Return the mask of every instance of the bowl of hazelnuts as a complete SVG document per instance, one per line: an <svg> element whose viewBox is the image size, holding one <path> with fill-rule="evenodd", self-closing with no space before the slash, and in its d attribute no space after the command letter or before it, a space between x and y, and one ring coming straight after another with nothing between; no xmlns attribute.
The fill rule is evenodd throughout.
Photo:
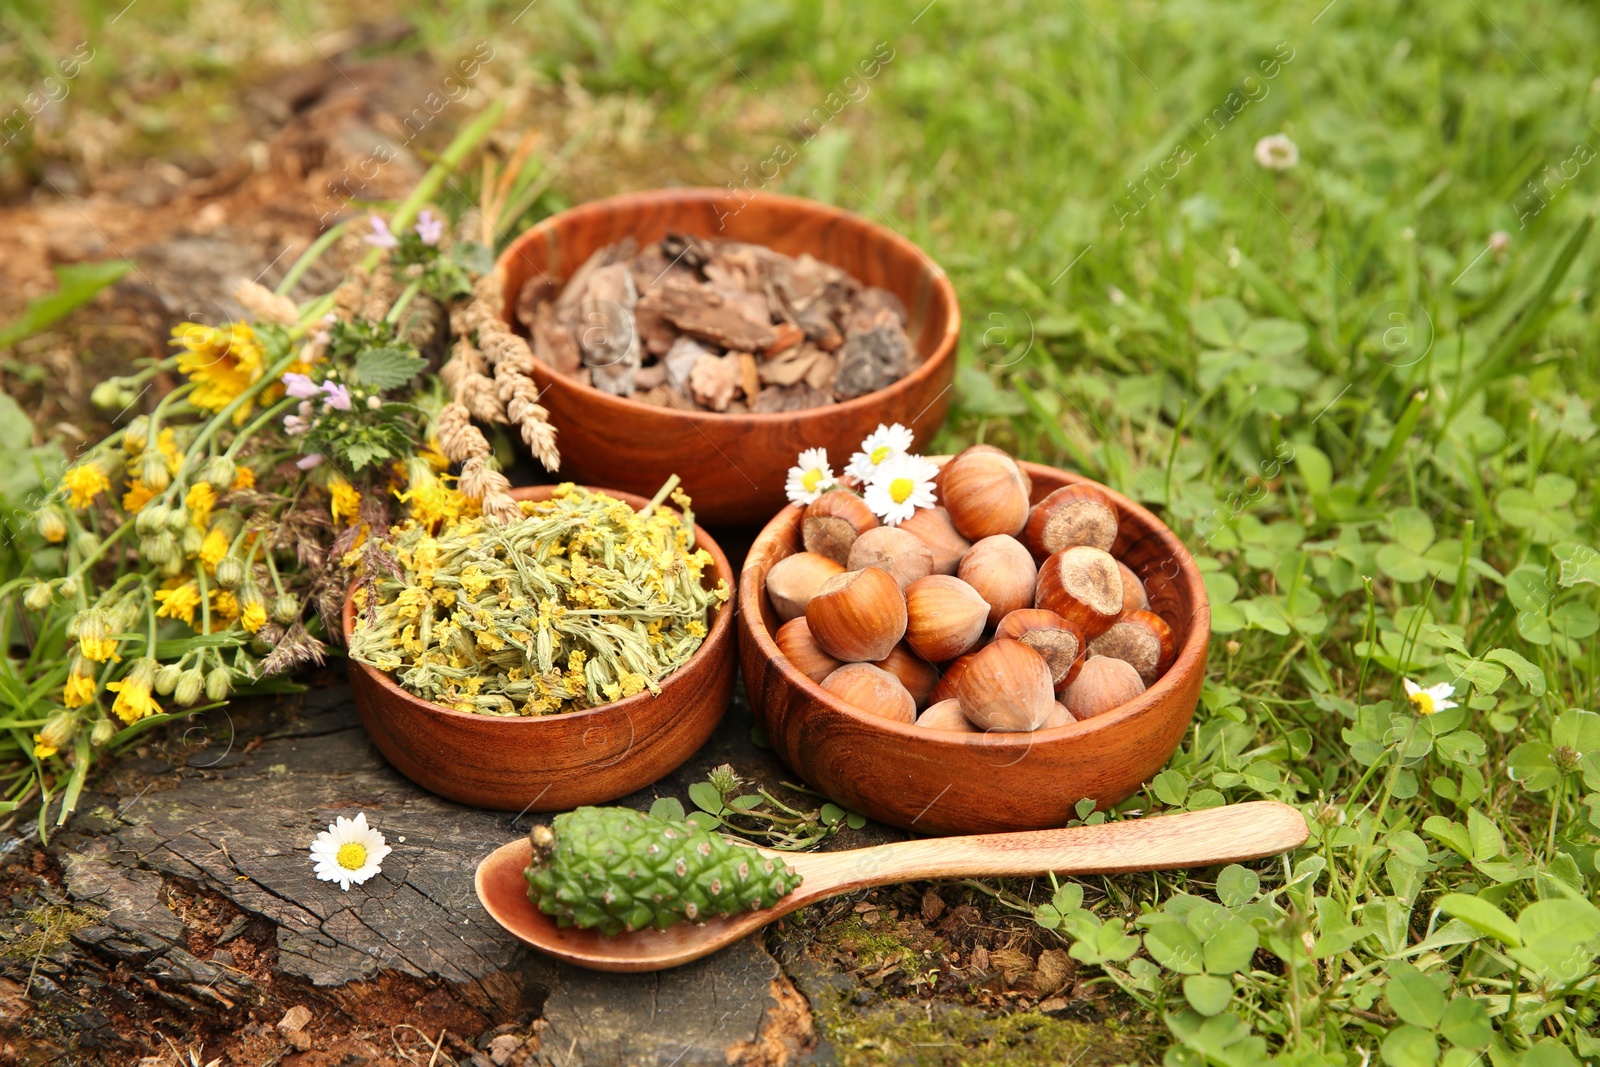
<svg viewBox="0 0 1600 1067"><path fill-rule="evenodd" d="M780 511L754 541L740 577L738 625L742 668L749 699L779 756L805 780L836 801L887 824L931 834L1000 832L1062 827L1085 797L1105 809L1132 795L1165 764L1183 737L1199 698L1210 637L1209 605L1199 570L1180 540L1148 510L1105 486L1067 471L1016 460L996 447L978 444L953 457L924 459L933 490L913 497L913 479L878 488L845 482ZM868 506L887 492L929 505L892 511Z"/></svg>

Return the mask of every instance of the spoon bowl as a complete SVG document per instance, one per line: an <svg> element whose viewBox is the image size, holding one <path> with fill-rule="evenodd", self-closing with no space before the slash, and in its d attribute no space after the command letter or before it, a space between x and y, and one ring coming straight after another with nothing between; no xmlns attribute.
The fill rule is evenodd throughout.
<svg viewBox="0 0 1600 1067"><path fill-rule="evenodd" d="M702 924L682 923L664 930L645 930L607 937L591 929L561 928L530 901L523 873L531 859L531 844L525 837L498 848L481 862L476 873L476 893L491 917L515 937L547 955L589 969L617 972L655 971L681 965L707 955L808 904L863 888L922 879L1106 874L1211 866L1273 855L1302 845L1309 835L1303 816L1295 808L1274 801L1258 801L1194 812L1063 829L898 842L869 848L823 853L788 853L758 850L794 867L803 877L801 885L772 908L716 918Z"/></svg>

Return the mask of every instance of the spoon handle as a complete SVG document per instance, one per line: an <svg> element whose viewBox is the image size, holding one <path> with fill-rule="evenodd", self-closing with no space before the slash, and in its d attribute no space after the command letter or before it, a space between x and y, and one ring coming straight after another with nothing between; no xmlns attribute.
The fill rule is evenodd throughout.
<svg viewBox="0 0 1600 1067"><path fill-rule="evenodd" d="M1208 866L1273 855L1304 844L1309 831L1299 810L1276 801L1256 801L1192 812L1063 829L911 841L808 856L803 869L806 880L798 892L810 896L807 890L833 895L859 888L920 879L970 877L1106 874Z"/></svg>

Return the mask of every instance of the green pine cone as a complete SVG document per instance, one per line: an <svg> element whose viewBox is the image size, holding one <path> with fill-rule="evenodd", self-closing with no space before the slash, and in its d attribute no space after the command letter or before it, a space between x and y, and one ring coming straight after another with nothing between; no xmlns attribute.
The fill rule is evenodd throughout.
<svg viewBox="0 0 1600 1067"><path fill-rule="evenodd" d="M525 871L531 900L562 927L598 928L605 936L652 927L663 929L682 921L704 921L714 916L770 907L797 887L802 879L792 868L769 859L751 846L742 845L683 821L659 818L630 809L584 807L556 816L550 826L537 826L532 830L533 862Z"/></svg>

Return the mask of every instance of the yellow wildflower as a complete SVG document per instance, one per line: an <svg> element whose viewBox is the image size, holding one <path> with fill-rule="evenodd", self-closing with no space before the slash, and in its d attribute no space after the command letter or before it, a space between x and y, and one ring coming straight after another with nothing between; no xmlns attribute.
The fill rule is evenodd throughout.
<svg viewBox="0 0 1600 1067"><path fill-rule="evenodd" d="M140 511L155 495L136 477L127 482L128 488L122 498L123 510L130 514L134 514Z"/></svg>
<svg viewBox="0 0 1600 1067"><path fill-rule="evenodd" d="M256 483L256 477L254 471L248 467L240 466L236 468L235 475L229 487L230 491L238 491L253 488Z"/></svg>
<svg viewBox="0 0 1600 1067"><path fill-rule="evenodd" d="M179 367L196 386L188 399L197 406L212 411L221 411L258 381L265 372L264 351L250 326L244 323L232 323L217 328L185 321L173 329L173 344L184 349L178 356ZM254 406L253 401L247 401L238 408L233 417L235 424L242 423Z"/></svg>
<svg viewBox="0 0 1600 1067"><path fill-rule="evenodd" d="M190 488L185 496L185 503L191 514L191 521L197 529L204 530L209 524L210 515L216 501L216 492L208 482L198 481Z"/></svg>
<svg viewBox="0 0 1600 1067"><path fill-rule="evenodd" d="M33 754L35 758L41 760L49 758L57 754L58 750L56 746L45 744L40 733L32 736L35 743L33 750Z"/></svg>
<svg viewBox="0 0 1600 1067"><path fill-rule="evenodd" d="M87 507L99 493L110 489L110 482L106 475L95 463L85 463L73 467L66 471L62 478L62 486L69 491L69 505L75 509L82 509Z"/></svg>
<svg viewBox="0 0 1600 1067"><path fill-rule="evenodd" d="M240 615L240 623L247 632L256 633L267 621L266 611L260 601L252 601L244 607Z"/></svg>
<svg viewBox="0 0 1600 1067"><path fill-rule="evenodd" d="M197 588L193 583L186 582L171 589L162 589L155 592L155 599L161 605L156 614L160 617L179 619L192 626L194 619L194 609L200 605L200 598Z"/></svg>
<svg viewBox="0 0 1600 1067"><path fill-rule="evenodd" d="M229 590L213 590L212 595L213 599L212 610L226 620L237 619L240 615L240 606L236 596Z"/></svg>
<svg viewBox="0 0 1600 1067"><path fill-rule="evenodd" d="M150 681L136 673L131 673L127 678L106 684L107 690L118 694L111 710L130 725L149 715L161 713L162 709L151 695Z"/></svg>
<svg viewBox="0 0 1600 1067"><path fill-rule="evenodd" d="M481 570L475 563L465 568L461 573L460 580L463 587L471 596L476 597L486 589L491 580L488 576L483 574Z"/></svg>
<svg viewBox="0 0 1600 1067"><path fill-rule="evenodd" d="M429 595L427 591L419 587L408 587L400 592L395 601L397 616L402 619L419 619L423 608L429 604Z"/></svg>
<svg viewBox="0 0 1600 1067"><path fill-rule="evenodd" d="M329 487L331 497L330 512L335 524L340 526L346 519L354 520L358 515L362 495L346 480L339 478L332 482Z"/></svg>
<svg viewBox="0 0 1600 1067"><path fill-rule="evenodd" d="M79 638L79 649L87 659L95 662L120 661L120 657L115 654L119 641L114 637L97 637L85 635Z"/></svg>
<svg viewBox="0 0 1600 1067"><path fill-rule="evenodd" d="M429 438L424 448L418 452L417 457L425 461L432 469L441 473L450 467L450 460L443 454L437 438Z"/></svg>
<svg viewBox="0 0 1600 1067"><path fill-rule="evenodd" d="M156 447L158 452L164 458L169 469L173 474L182 466L183 454L178 450L175 432L170 426L159 431Z"/></svg>
<svg viewBox="0 0 1600 1067"><path fill-rule="evenodd" d="M412 486L405 492L396 491L396 498L409 505L410 517L421 525L432 526L441 522L454 523L471 511L469 503L460 491L450 489L436 480L427 480Z"/></svg>
<svg viewBox="0 0 1600 1067"><path fill-rule="evenodd" d="M96 689L94 677L71 672L64 687L62 699L64 706L70 709L84 706L93 700Z"/></svg>
<svg viewBox="0 0 1600 1067"><path fill-rule="evenodd" d="M206 535L198 552L198 557L208 570L214 572L217 565L227 555L230 543L228 537L221 527L214 526Z"/></svg>

